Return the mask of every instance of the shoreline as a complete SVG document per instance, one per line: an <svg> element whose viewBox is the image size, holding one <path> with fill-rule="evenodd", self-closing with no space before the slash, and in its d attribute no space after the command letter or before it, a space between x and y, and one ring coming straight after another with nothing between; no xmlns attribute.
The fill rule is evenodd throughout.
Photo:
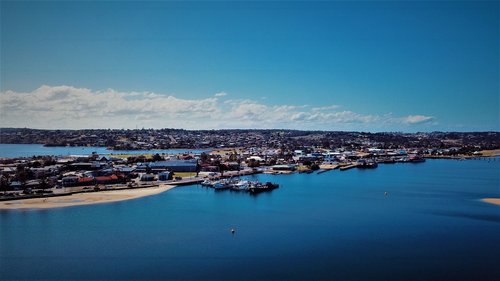
<svg viewBox="0 0 500 281"><path fill-rule="evenodd" d="M235 151L241 151L245 147L218 148L217 147L199 148L155 148L151 149L145 148L131 149L110 149L105 146L78 146L56 145L51 145L47 146L42 143L12 143L0 143L2 145L40 145L47 148L75 148L90 149L88 148L104 149L108 151L102 153L98 153L99 155L120 156L134 156L136 155L151 156L158 153L165 153L161 151L184 151L184 153L193 153L193 151L204 152L208 152L214 154L219 154L221 155ZM436 155L424 154L422 157L432 159L464 159L491 158L500 157L500 149L492 149L490 150L480 150L478 155L459 154L453 155ZM55 155L57 154L39 154L35 153L29 156L0 156L0 159L30 158L34 155L41 156L56 156L79 155L76 151L75 154ZM380 155L384 157L389 155Z"/></svg>
<svg viewBox="0 0 500 281"><path fill-rule="evenodd" d="M481 199L482 202L495 205L500 206L500 198L485 198Z"/></svg>
<svg viewBox="0 0 500 281"><path fill-rule="evenodd" d="M155 195L162 193L176 187L175 185L159 185L161 186L138 189L112 190L96 192L82 193L78 193L67 196L50 197L44 198L21 199L17 200L0 202L0 210L6 210L47 209L67 207L96 204L109 203L130 200Z"/></svg>

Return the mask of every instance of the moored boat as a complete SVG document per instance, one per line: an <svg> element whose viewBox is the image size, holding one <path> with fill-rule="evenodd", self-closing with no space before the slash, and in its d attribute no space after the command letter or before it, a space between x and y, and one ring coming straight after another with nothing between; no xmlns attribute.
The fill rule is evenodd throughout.
<svg viewBox="0 0 500 281"><path fill-rule="evenodd" d="M207 179L202 182L201 183L202 186L211 187L212 187L214 183L210 180Z"/></svg>
<svg viewBox="0 0 500 281"><path fill-rule="evenodd" d="M424 161L426 160L418 155L410 155L409 158L409 162L416 163L426 162Z"/></svg>
<svg viewBox="0 0 500 281"><path fill-rule="evenodd" d="M222 190L229 189L231 186L227 180L221 180L219 181L218 181L213 184L213 188L216 190Z"/></svg>
<svg viewBox="0 0 500 281"><path fill-rule="evenodd" d="M271 182L262 183L258 181L253 181L243 180L230 178L228 179L223 179L216 181L212 181L206 180L202 182L202 186L209 186L213 188L218 191L225 190L229 189L235 191L241 191L248 192L253 194L262 192L266 191L270 191L279 187L279 185Z"/></svg>
<svg viewBox="0 0 500 281"><path fill-rule="evenodd" d="M260 183L252 185L248 188L248 191L253 194L254 194L266 191L270 191L275 189L279 187L279 184L272 183L270 182L263 183L265 184Z"/></svg>
<svg viewBox="0 0 500 281"><path fill-rule="evenodd" d="M247 191L250 185L250 183L249 181L241 180L243 181L238 181L232 184L231 189L235 191Z"/></svg>

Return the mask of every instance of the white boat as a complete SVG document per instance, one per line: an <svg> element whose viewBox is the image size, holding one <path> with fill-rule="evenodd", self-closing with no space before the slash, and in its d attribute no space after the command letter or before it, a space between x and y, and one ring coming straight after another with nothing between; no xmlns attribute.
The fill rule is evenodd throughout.
<svg viewBox="0 0 500 281"><path fill-rule="evenodd" d="M250 185L249 181L243 180L242 180L235 183L233 183L232 188L233 190L238 191L244 191L248 190L248 189Z"/></svg>
<svg viewBox="0 0 500 281"><path fill-rule="evenodd" d="M214 183L210 180L207 179L202 182L201 183L202 186L206 186L210 187L213 186Z"/></svg>

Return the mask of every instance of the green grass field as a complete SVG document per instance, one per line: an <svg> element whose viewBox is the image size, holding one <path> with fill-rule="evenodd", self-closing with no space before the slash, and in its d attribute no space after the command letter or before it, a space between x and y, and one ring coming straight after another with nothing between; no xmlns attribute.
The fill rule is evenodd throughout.
<svg viewBox="0 0 500 281"><path fill-rule="evenodd" d="M196 172L174 172L174 176L177 177L178 177L178 176L183 178L188 177L192 177L196 176Z"/></svg>

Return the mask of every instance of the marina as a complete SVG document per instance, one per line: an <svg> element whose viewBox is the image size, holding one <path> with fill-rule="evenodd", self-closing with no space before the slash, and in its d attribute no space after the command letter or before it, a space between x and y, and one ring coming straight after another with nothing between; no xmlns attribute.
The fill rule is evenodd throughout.
<svg viewBox="0 0 500 281"><path fill-rule="evenodd" d="M212 188L217 191L225 190L229 190L241 192L248 192L252 194L255 194L263 192L271 191L279 187L279 184L268 182L263 183L258 181L251 181L232 178L224 178L226 179L214 180L205 180L200 184L203 186Z"/></svg>
<svg viewBox="0 0 500 281"><path fill-rule="evenodd" d="M295 151L296 155L286 164L266 165L274 160L251 167L253 158L249 157L246 162L229 162L229 157L213 152L196 152L173 155L154 155L147 159L144 155L123 157L95 154L83 155L6 158L1 158L0 170L2 170L2 188L4 192L0 194L0 201L7 201L55 197L83 193L153 187L164 185L180 186L200 183L217 191L226 190L245 192L256 194L273 190L279 187L277 183L240 180L240 177L262 173L273 175L289 175L297 173L320 175L337 169L344 171L352 169L375 169L381 164L419 164L427 161L423 156L414 152L410 153L399 151L400 156L389 156L393 151L377 150L376 154L359 151L346 151L332 155L328 152L315 152L304 156L301 151ZM470 159L496 161L498 150L492 152L489 158L476 157ZM32 177L20 181L23 172ZM42 168L40 164L48 161L49 165ZM140 158L144 162L138 162Z"/></svg>

